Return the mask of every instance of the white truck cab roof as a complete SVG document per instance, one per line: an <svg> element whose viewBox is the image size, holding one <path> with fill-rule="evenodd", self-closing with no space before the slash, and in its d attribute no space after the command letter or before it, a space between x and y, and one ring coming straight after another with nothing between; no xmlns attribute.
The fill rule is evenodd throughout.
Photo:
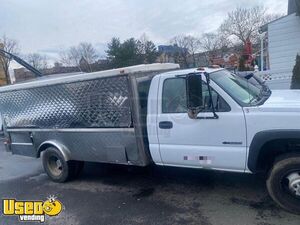
<svg viewBox="0 0 300 225"><path fill-rule="evenodd" d="M198 68L195 68L179 70L175 70L173 71L167 72L160 74L160 76L179 75L183 75L191 73L199 73L203 72L210 73L216 72L222 70L224 70L224 68L220 68L206 67L202 67Z"/></svg>

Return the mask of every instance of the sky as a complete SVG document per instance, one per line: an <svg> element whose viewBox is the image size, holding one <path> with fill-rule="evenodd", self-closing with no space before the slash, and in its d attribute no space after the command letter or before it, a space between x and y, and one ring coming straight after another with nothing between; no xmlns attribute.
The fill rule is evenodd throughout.
<svg viewBox="0 0 300 225"><path fill-rule="evenodd" d="M256 5L261 5L266 7L270 13L275 13L286 14L287 8L288 0L169 0L52 0L0 0L0 36L5 35L10 38L17 40L20 46L20 51L24 54L37 52L53 58L57 57L59 52L83 41L90 42L95 45L100 55L105 55L106 44L110 41L112 37L118 37L122 40L132 37L138 38L145 33L147 37L157 44L168 44L170 39L175 36L181 34L188 34L199 36L203 33L213 31L218 28L228 13L238 6L245 7L250 7Z"/></svg>

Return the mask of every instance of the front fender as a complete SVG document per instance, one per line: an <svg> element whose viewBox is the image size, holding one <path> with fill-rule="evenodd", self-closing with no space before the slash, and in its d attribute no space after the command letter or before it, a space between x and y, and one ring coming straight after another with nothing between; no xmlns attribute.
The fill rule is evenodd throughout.
<svg viewBox="0 0 300 225"><path fill-rule="evenodd" d="M249 170L253 173L255 173L259 172L257 168L259 155L260 155L262 148L268 142L280 139L299 139L300 141L300 129L298 130L283 130L279 129L277 130L270 130L258 132L253 138L249 148L248 165ZM267 150L272 152L272 149Z"/></svg>

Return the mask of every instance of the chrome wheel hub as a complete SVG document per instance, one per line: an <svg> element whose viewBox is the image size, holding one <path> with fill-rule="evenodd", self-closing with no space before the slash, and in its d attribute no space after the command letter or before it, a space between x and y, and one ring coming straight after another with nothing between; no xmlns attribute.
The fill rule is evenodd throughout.
<svg viewBox="0 0 300 225"><path fill-rule="evenodd" d="M62 170L62 164L60 160L58 159L56 162L56 166L58 170Z"/></svg>
<svg viewBox="0 0 300 225"><path fill-rule="evenodd" d="M289 182L289 190L294 194L299 197L300 197L300 172L295 172L291 173L291 174L287 176L287 178Z"/></svg>
<svg viewBox="0 0 300 225"><path fill-rule="evenodd" d="M50 157L48 162L49 168L52 174L56 175L54 176L59 176L62 172L62 162L57 157L53 156L51 157Z"/></svg>

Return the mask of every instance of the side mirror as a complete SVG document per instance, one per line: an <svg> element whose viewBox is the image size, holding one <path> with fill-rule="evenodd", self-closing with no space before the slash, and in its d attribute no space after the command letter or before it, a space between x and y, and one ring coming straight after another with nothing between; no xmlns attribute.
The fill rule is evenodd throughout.
<svg viewBox="0 0 300 225"><path fill-rule="evenodd" d="M201 75L197 74L188 74L186 78L186 90L187 102L188 114L191 119L196 119L198 114L203 108L202 88L202 80Z"/></svg>

